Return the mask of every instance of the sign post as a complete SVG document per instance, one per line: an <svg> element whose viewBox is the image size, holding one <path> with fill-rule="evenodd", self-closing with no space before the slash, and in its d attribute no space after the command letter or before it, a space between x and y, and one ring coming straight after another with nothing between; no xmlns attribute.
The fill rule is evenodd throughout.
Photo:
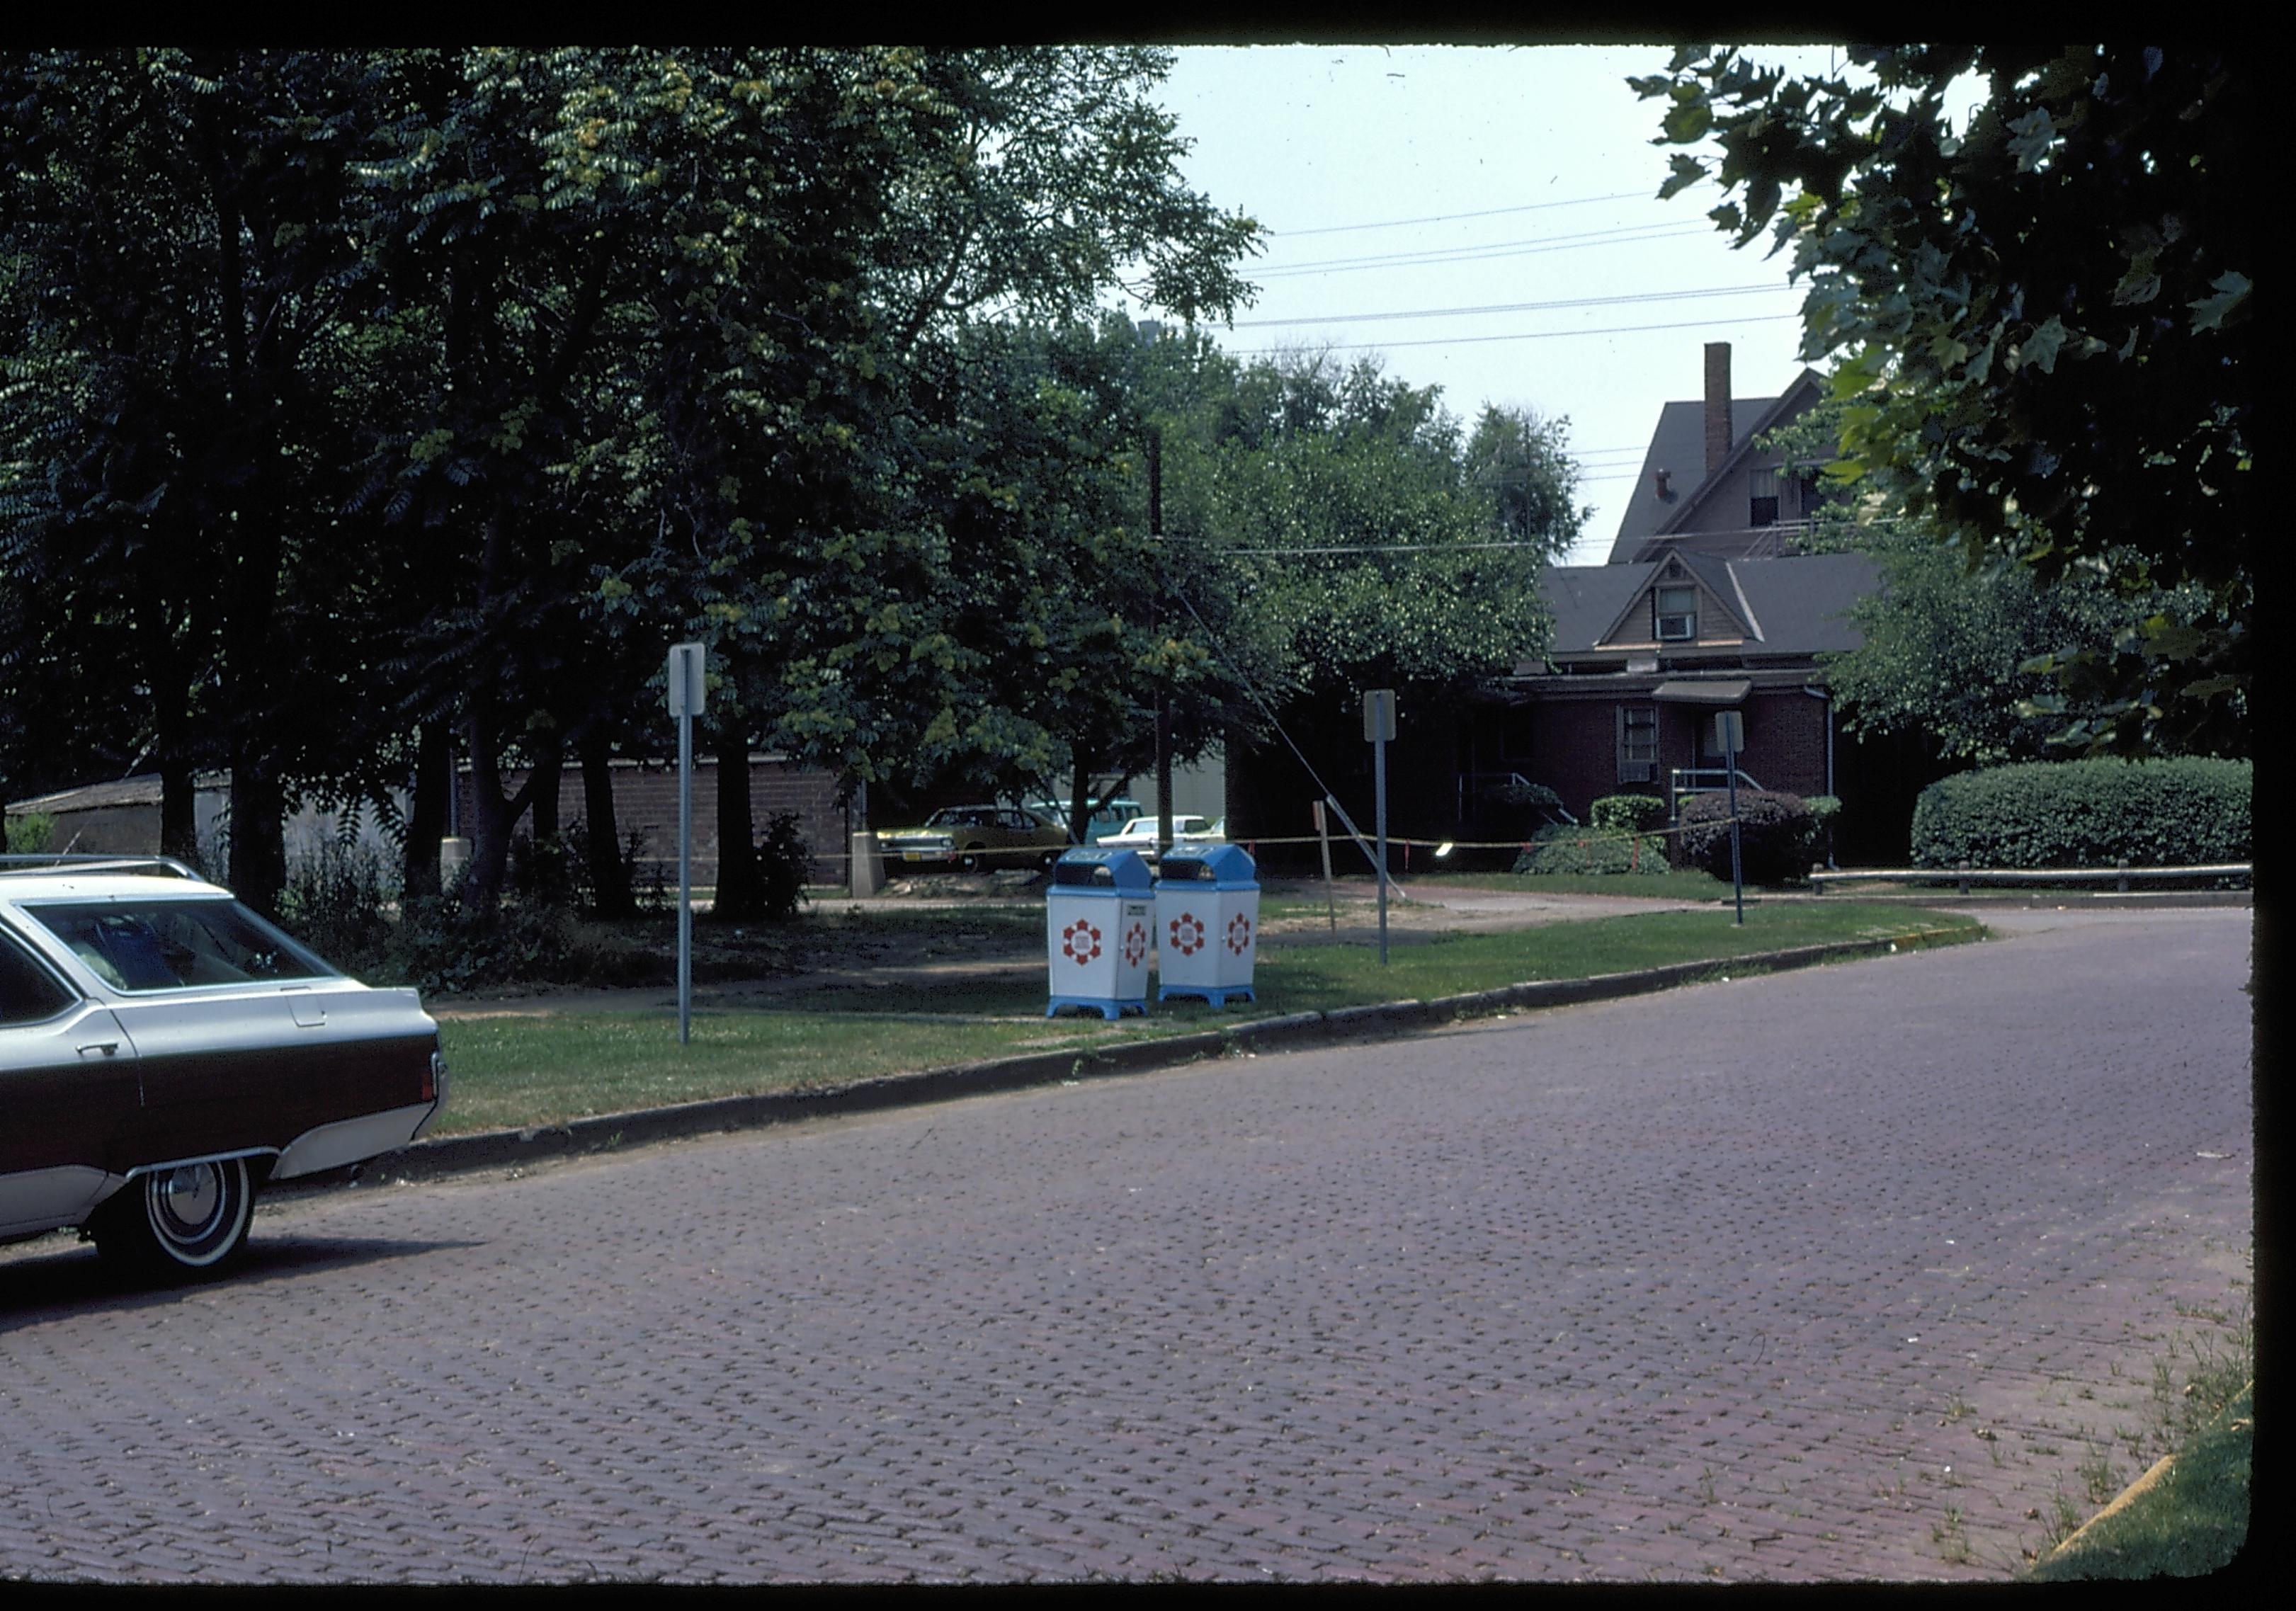
<svg viewBox="0 0 2296 1611"><path fill-rule="evenodd" d="M1364 738L1374 745L1374 753L1375 828L1377 843L1378 907L1380 960L1383 967L1389 962L1388 920L1388 838L1387 823L1386 746L1396 735L1395 694L1392 690L1371 690L1363 695Z"/></svg>
<svg viewBox="0 0 2296 1611"><path fill-rule="evenodd" d="M1734 926L1743 927L1741 834L1736 799L1737 753L1742 747L1742 715L1738 711L1718 712L1715 718L1716 744L1724 753L1728 790L1733 879L1735 907Z"/></svg>
<svg viewBox="0 0 2296 1611"><path fill-rule="evenodd" d="M679 882L677 978L679 1042L685 1045L690 1039L692 920L691 886L693 721L705 705L706 650L702 643L690 642L672 646L667 662L668 712L677 719L679 752Z"/></svg>

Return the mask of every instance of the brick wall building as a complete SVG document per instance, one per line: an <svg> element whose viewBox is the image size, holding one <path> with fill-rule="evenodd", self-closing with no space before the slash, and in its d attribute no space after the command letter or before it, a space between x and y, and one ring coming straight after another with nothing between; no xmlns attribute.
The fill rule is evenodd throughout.
<svg viewBox="0 0 2296 1611"><path fill-rule="evenodd" d="M773 754L750 756L751 841L762 838L773 815L794 811L812 857L808 882L843 885L848 879L849 813L838 801L835 775L796 765ZM644 835L636 862L641 880L656 872L674 886L677 868L678 773L675 758L666 761L617 759L612 764L617 830L626 839L634 830ZM715 882L718 843L717 757L697 756L693 769L693 876L697 885ZM570 765L560 775L559 819L568 827L586 816L582 771ZM472 820L472 776L465 765L458 778L457 822ZM504 789L513 797L526 783L526 772L513 769L504 773Z"/></svg>

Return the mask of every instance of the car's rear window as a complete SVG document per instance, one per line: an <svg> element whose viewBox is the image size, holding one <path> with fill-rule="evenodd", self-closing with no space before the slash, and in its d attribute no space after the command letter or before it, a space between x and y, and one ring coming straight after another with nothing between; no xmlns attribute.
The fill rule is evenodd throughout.
<svg viewBox="0 0 2296 1611"><path fill-rule="evenodd" d="M239 903L227 900L170 900L27 905L23 910L68 946L97 977L115 988L132 992L260 981L334 977L334 970Z"/></svg>

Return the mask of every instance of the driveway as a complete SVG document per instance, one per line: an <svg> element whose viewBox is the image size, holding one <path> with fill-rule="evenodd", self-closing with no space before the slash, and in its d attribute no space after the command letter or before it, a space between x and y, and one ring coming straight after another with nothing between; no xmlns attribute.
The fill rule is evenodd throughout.
<svg viewBox="0 0 2296 1611"><path fill-rule="evenodd" d="M235 1280L172 1293L119 1294L79 1250L0 1253L0 1572L102 1582L933 1581L1181 1577L1240 1581L2002 1579L2087 1461L2136 1473L2116 1431L2140 1426L2153 1361L2240 1298L2251 1265L2248 912L2209 910L2054 920L1999 941L1528 1015L1406 1041L1259 1058L610 1155L514 1175L354 1190L274 1205Z"/></svg>

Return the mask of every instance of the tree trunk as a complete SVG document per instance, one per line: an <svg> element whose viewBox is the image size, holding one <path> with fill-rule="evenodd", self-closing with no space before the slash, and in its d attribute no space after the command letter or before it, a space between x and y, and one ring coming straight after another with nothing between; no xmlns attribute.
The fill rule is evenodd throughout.
<svg viewBox="0 0 2296 1611"><path fill-rule="evenodd" d="M284 884L283 830L284 791L278 778L268 770L267 760L245 750L234 756L230 793L230 834L229 881L234 894L244 904L267 917L275 914L278 896Z"/></svg>
<svg viewBox="0 0 2296 1611"><path fill-rule="evenodd" d="M636 910L627 870L622 860L611 766L611 740L606 725L598 722L585 731L577 743L584 782L586 845L594 912L604 919L629 916Z"/></svg>
<svg viewBox="0 0 2296 1611"><path fill-rule="evenodd" d="M536 752L532 770L530 814L532 837L537 846L545 840L555 840L561 833L560 789L564 760L563 737L554 730L540 737L529 731L529 748Z"/></svg>
<svg viewBox="0 0 2296 1611"><path fill-rule="evenodd" d="M764 881L755 850L749 745L744 716L728 702L717 725L718 871L712 916L726 921L753 921L765 913Z"/></svg>
<svg viewBox="0 0 2296 1611"><path fill-rule="evenodd" d="M440 888L439 843L447 824L449 796L453 784L451 727L444 719L422 722L420 728L409 817L403 853L404 892L409 899L437 895Z"/></svg>
<svg viewBox="0 0 2296 1611"><path fill-rule="evenodd" d="M465 915L490 920L498 910L505 877L512 831L531 793L532 779L516 798L506 797L502 789L500 740L487 716L475 711L465 720L466 747L471 759L472 781L471 820L465 828L471 842L470 863L460 892Z"/></svg>
<svg viewBox="0 0 2296 1611"><path fill-rule="evenodd" d="M206 871L201 855L197 835L194 771L188 759L168 756L161 763L160 854L177 860L199 871Z"/></svg>

